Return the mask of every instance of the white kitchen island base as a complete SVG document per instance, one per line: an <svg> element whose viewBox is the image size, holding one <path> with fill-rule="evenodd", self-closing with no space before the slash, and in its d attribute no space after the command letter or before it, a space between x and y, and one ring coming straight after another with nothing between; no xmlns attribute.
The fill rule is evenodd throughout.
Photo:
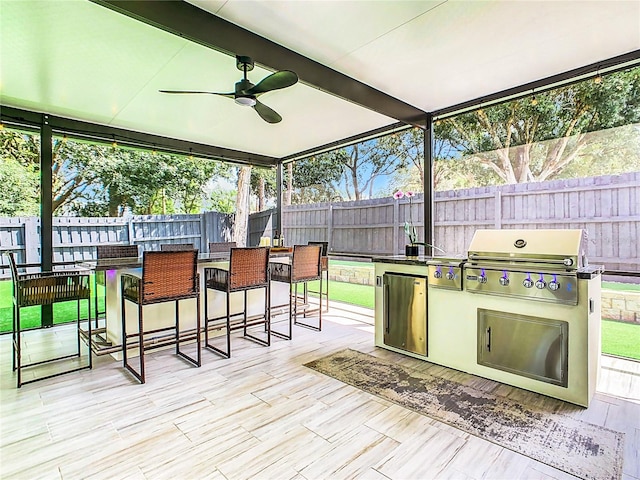
<svg viewBox="0 0 640 480"><path fill-rule="evenodd" d="M382 261L375 259L376 290L375 299L375 345L399 353L563 400L586 407L594 395L598 376L600 353L600 278L578 281L578 295L586 300L576 305L566 305L533 301L524 302L520 299L489 295L429 286L425 300L427 304L426 315L419 321L426 322L426 356L385 343L385 329L389 328L385 314L384 274L397 274L418 277L428 277L427 259L406 259L396 258ZM486 312L500 312L520 318L540 318L565 325L567 333L565 386L482 365L478 362L483 335L478 330L479 318ZM514 342L520 341L514 336Z"/></svg>

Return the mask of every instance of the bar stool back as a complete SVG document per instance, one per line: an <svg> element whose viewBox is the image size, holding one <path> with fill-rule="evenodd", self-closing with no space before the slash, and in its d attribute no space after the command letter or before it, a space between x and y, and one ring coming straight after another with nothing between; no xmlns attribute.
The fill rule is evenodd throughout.
<svg viewBox="0 0 640 480"><path fill-rule="evenodd" d="M143 265L142 278L129 274L123 274L121 279L122 341L123 364L141 383L145 383L145 350L167 345L175 344L176 348L175 353L195 366L201 367L201 344L199 276L197 272L198 250L191 249L190 251L167 252L148 251L143 253ZM144 327L143 306L165 302L175 302L175 326L154 330L146 331ZM182 332L180 327L179 300L196 299L196 331ZM127 300L138 305L138 331L127 333L125 304ZM180 350L181 341L196 339L196 358L191 357ZM130 346L137 346L139 353L139 370L137 371L129 364L127 352ZM147 341L146 336L154 336L153 340ZM168 333L164 336L160 336L164 332Z"/></svg>
<svg viewBox="0 0 640 480"><path fill-rule="evenodd" d="M160 247L161 251L173 252L178 251L187 251L194 250L195 246L192 244L177 244L173 243L175 244L161 244Z"/></svg>
<svg viewBox="0 0 640 480"><path fill-rule="evenodd" d="M242 329L244 337L265 346L270 346L270 293L269 270L269 247L248 247L246 248L230 248L229 270L217 267L205 268L205 347L225 358L231 358L231 331ZM265 302L263 315L256 319L248 319L247 291L251 290L265 288ZM209 318L208 289L226 292L226 315ZM226 335L226 350L216 347L210 342L209 333L209 326L210 322L218 330L224 330ZM231 314L230 294L243 291L244 301L242 312ZM264 325L266 334L266 340L249 333L247 328L257 325ZM242 320L232 325L231 318L242 316Z"/></svg>
<svg viewBox="0 0 640 480"><path fill-rule="evenodd" d="M234 241L232 242L211 242L207 245L209 245L209 253L230 253L231 248L236 248L236 242Z"/></svg>
<svg viewBox="0 0 640 480"><path fill-rule="evenodd" d="M309 290L310 293L317 293L325 298L325 312L328 311L329 299L329 282L328 259L328 242L324 241L309 241L308 245L321 245L321 269L325 276L325 288L323 292L317 292Z"/></svg>
<svg viewBox="0 0 640 480"><path fill-rule="evenodd" d="M321 245L294 245L293 250L293 256L290 264L273 262L270 264L272 281L288 283L290 289L288 311L289 318L288 333L272 330L273 335L290 340L292 336L292 325L298 325L320 331L322 324L322 295L319 295L318 324L312 325L298 320L298 311L302 310L303 319L309 314L315 313L316 309L310 309L308 301L308 282L317 280L321 283L318 291L322 292ZM303 293L302 297L298 295L298 286L301 282L303 286Z"/></svg>

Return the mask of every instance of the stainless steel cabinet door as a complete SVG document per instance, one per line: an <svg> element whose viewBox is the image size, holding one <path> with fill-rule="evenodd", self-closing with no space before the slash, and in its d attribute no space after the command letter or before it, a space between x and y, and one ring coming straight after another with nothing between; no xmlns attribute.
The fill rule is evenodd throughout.
<svg viewBox="0 0 640 480"><path fill-rule="evenodd" d="M567 387L567 375L568 323L563 321L482 309L478 309L478 364Z"/></svg>
<svg viewBox="0 0 640 480"><path fill-rule="evenodd" d="M419 277L397 274L386 273L383 278L384 294L384 343L393 347L426 356L427 352L427 282L426 277Z"/></svg>

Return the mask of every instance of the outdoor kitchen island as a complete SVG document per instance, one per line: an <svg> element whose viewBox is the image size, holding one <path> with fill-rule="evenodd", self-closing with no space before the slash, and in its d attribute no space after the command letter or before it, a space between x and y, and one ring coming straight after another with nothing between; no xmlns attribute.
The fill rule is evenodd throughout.
<svg viewBox="0 0 640 480"><path fill-rule="evenodd" d="M122 275L129 274L142 277L142 257L106 259L79 263L79 267L86 269L105 272L105 315L103 327L94 329L97 339L92 339L92 345L95 355L109 354L120 361L121 357L122 336L122 306L121 283ZM172 327L175 323L175 306L170 302L145 306L145 330L158 330ZM205 300L204 269L208 267L228 268L230 254L199 254L197 267L200 280L200 300L201 324L204 324ZM195 332L196 306L195 300L186 300L179 303L181 323L186 332ZM247 291L247 313L249 317L259 316L264 308L264 288ZM215 290L208 290L208 310L211 316L223 315L226 310L226 294ZM281 282L272 282L270 290L271 305L276 306L288 304L289 287ZM137 331L137 306L131 302L125 302L127 325L127 331ZM242 312L244 308L242 292L234 292L230 298L230 307L232 314ZM272 253L269 260L273 262L289 262L289 255L284 253ZM272 308L272 316L281 313L282 309ZM132 348L129 356L137 356L137 349ZM209 335L216 336L221 332L212 330ZM186 340L193 340L193 335L187 335Z"/></svg>
<svg viewBox="0 0 640 480"><path fill-rule="evenodd" d="M582 230L477 230L470 245L468 259L447 257L374 257L376 281L375 308L375 345L393 351L587 407L596 388L600 355L600 289L602 266L588 266L582 254Z"/></svg>

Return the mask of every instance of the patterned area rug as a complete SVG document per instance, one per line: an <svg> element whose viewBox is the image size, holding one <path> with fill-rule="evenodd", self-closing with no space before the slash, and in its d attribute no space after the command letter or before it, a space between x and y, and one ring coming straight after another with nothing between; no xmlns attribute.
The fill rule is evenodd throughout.
<svg viewBox="0 0 640 480"><path fill-rule="evenodd" d="M310 368L365 391L489 441L581 478L599 480L621 478L624 440L624 434L598 426L534 405L529 405L477 389L472 386L389 362L354 350L347 349L305 364ZM464 374L466 378L475 379L479 378Z"/></svg>

